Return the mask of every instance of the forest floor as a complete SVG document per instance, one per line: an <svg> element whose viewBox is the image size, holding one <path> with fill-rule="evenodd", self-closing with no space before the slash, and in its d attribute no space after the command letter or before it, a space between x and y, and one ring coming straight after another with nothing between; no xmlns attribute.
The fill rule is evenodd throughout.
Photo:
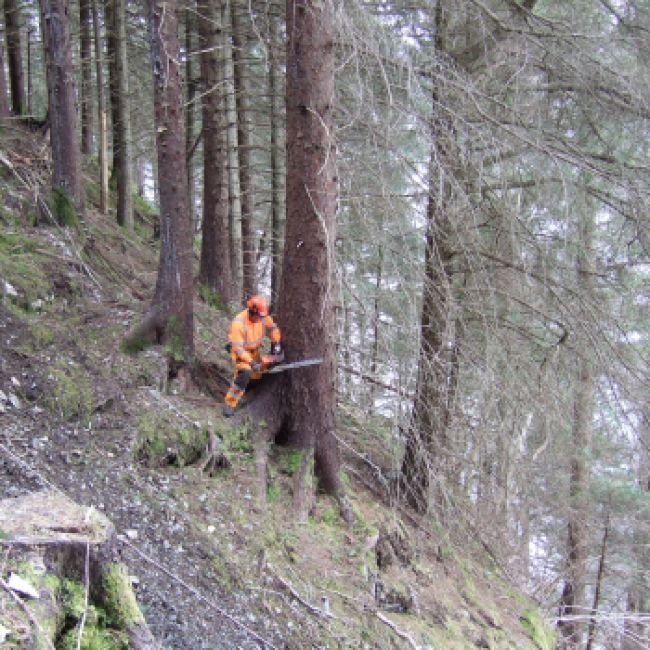
<svg viewBox="0 0 650 650"><path fill-rule="evenodd" d="M132 235L117 227L113 217L89 209L86 235L51 224L34 204L37 181L46 168L44 142L11 128L0 137L0 289L0 500L43 490L59 490L79 504L98 508L115 524L137 598L151 630L162 647L195 650L211 648L552 648L536 607L521 596L487 556L469 552L480 545L466 542L463 548L392 503L377 468L391 469L391 424L341 404L339 413L342 460L355 523L340 520L335 502L318 494L306 523L295 523L291 504L292 452L271 444L269 452L268 510L258 508L255 464L250 431L221 417L222 395L232 371L222 350L231 316L195 298L196 347L199 358L214 363L214 395L185 392L177 379L169 379L166 350L157 347L132 356L120 351L124 333L142 316L153 294L157 270L157 243L144 220ZM180 459L169 442L194 436L204 444L212 425L233 466L209 476L202 469L203 457ZM151 447L167 445L167 464L149 463ZM8 599L0 593L0 624Z"/></svg>

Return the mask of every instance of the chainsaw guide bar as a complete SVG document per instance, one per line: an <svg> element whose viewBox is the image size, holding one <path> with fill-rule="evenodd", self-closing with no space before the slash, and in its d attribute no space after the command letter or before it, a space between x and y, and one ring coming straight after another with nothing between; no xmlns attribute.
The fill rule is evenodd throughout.
<svg viewBox="0 0 650 650"><path fill-rule="evenodd" d="M267 370L263 371L265 374L276 373L295 368L313 365L317 365L323 362L322 357L317 359L312 359L306 360L290 363L277 365Z"/></svg>

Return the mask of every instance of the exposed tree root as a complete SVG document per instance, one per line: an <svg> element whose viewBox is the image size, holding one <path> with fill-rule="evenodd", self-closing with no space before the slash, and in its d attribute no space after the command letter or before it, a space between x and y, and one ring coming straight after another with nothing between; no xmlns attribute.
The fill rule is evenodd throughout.
<svg viewBox="0 0 650 650"><path fill-rule="evenodd" d="M212 425L209 430L209 439L205 453L206 457L201 467L201 471L213 477L217 474L219 470L228 469L232 467L232 463L226 455L219 440L216 436Z"/></svg>

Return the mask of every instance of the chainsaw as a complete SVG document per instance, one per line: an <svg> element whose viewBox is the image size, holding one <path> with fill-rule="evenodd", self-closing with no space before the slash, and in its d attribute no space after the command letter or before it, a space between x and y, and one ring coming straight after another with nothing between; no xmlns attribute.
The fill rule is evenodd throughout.
<svg viewBox="0 0 650 650"><path fill-rule="evenodd" d="M261 361L263 370L261 371L266 374L282 372L289 369L319 364L323 362L322 358L309 359L290 363L284 363L284 352L277 354L271 354L262 356Z"/></svg>
<svg viewBox="0 0 650 650"><path fill-rule="evenodd" d="M286 370L305 366L316 365L323 362L322 358L311 359L284 364L284 350L278 354L272 354L261 356L262 372L266 374L282 372ZM231 349L231 344L229 341L224 348L227 354L230 355Z"/></svg>

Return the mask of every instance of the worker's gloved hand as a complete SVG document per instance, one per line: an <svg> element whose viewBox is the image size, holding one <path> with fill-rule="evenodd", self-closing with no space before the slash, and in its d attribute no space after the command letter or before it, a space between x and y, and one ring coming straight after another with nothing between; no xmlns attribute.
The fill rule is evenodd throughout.
<svg viewBox="0 0 650 650"><path fill-rule="evenodd" d="M282 343L280 342L276 342L272 344L271 350L272 354L278 355L282 353L283 349Z"/></svg>
<svg viewBox="0 0 650 650"><path fill-rule="evenodd" d="M261 363L257 361L254 360L250 362L250 364L252 371L257 373L261 372L262 368Z"/></svg>

